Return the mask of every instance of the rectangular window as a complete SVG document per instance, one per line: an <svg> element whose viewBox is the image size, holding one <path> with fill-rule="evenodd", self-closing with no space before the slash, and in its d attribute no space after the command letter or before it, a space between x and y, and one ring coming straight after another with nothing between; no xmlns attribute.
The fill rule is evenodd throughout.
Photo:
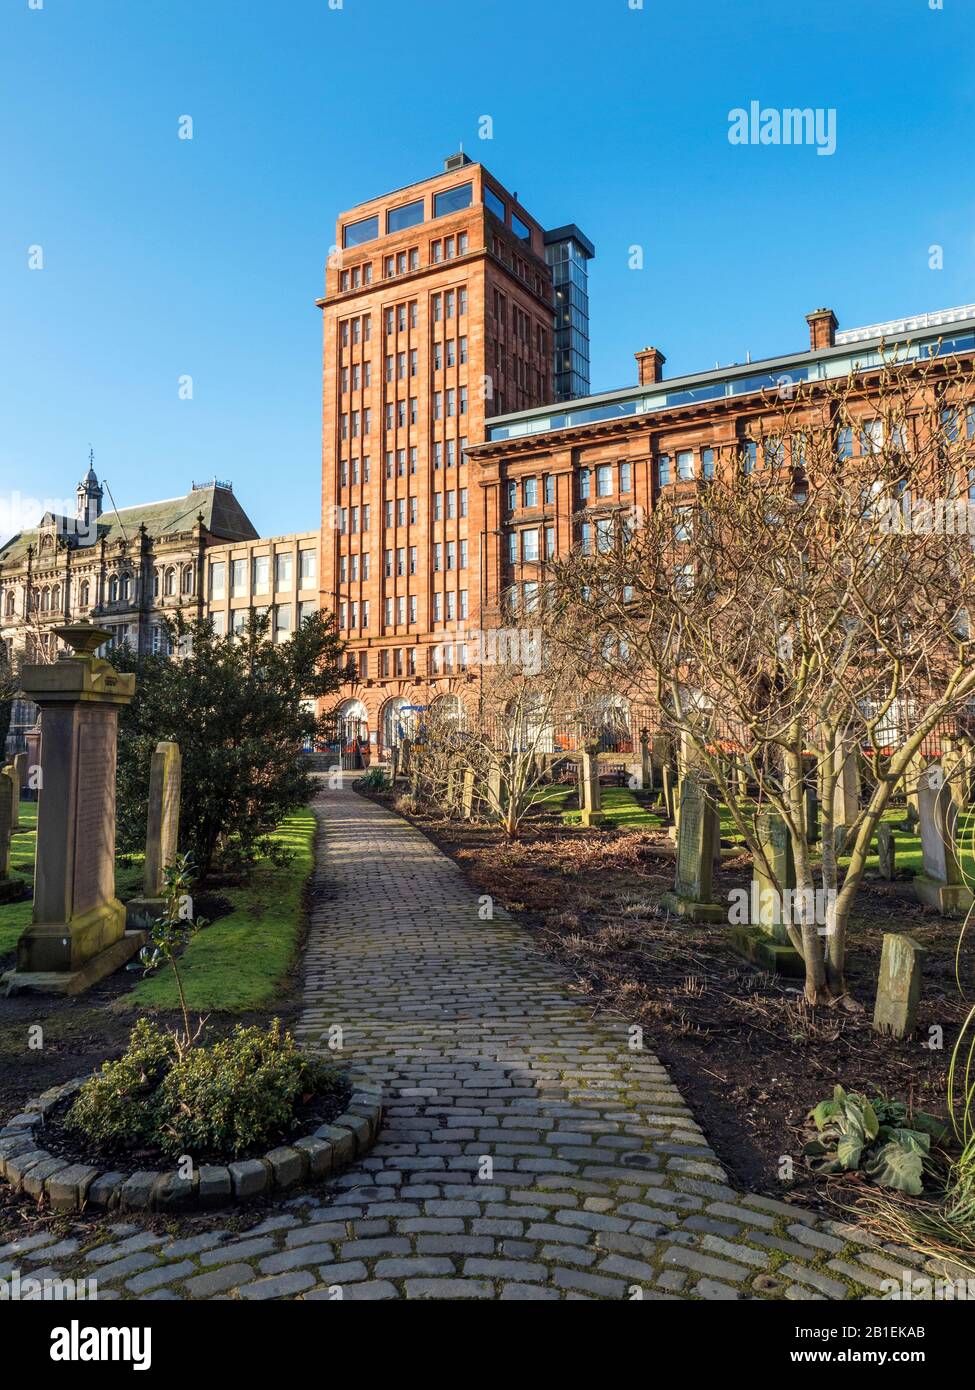
<svg viewBox="0 0 975 1390"><path fill-rule="evenodd" d="M752 440L747 440L743 442L742 451L742 469L745 474L749 475L754 472L757 464L757 443Z"/></svg>
<svg viewBox="0 0 975 1390"><path fill-rule="evenodd" d="M677 453L676 457L678 478L682 481L692 480L694 476L694 465L693 452L689 450L682 450Z"/></svg>
<svg viewBox="0 0 975 1390"><path fill-rule="evenodd" d="M538 503L538 479L534 477L530 477L523 480L523 505L527 508L537 507Z"/></svg>
<svg viewBox="0 0 975 1390"><path fill-rule="evenodd" d="M484 206L503 223L506 221L506 207L504 201L489 187L485 184L482 188Z"/></svg>
<svg viewBox="0 0 975 1390"><path fill-rule="evenodd" d="M853 450L853 431L851 426L844 426L839 429L837 435L837 456L842 459L851 457Z"/></svg>
<svg viewBox="0 0 975 1390"><path fill-rule="evenodd" d="M290 588L292 581L292 556L290 552L277 553L275 560L275 586L277 590Z"/></svg>
<svg viewBox="0 0 975 1390"><path fill-rule="evenodd" d="M247 596L247 559L234 559L231 563L231 597Z"/></svg>
<svg viewBox="0 0 975 1390"><path fill-rule="evenodd" d="M278 642L285 640L290 635L292 628L292 608L290 604L278 604L275 609L274 640Z"/></svg>
<svg viewBox="0 0 975 1390"><path fill-rule="evenodd" d="M555 550L556 534L555 528L550 526L545 528L545 553L546 559L550 559L554 557L556 552Z"/></svg>
<svg viewBox="0 0 975 1390"><path fill-rule="evenodd" d="M632 488L632 465L627 462L621 462L619 472L619 489L621 494L627 494L631 492Z"/></svg>
<svg viewBox="0 0 975 1390"><path fill-rule="evenodd" d="M537 528L521 532L522 544L522 559L526 562L536 562L540 556L538 547L539 535Z"/></svg>
<svg viewBox="0 0 975 1390"><path fill-rule="evenodd" d="M531 238L531 232L529 227L512 211L511 220L511 227L516 236L523 241L530 242Z"/></svg>
<svg viewBox="0 0 975 1390"><path fill-rule="evenodd" d="M659 486L664 486L669 484L671 480L670 467L670 456L665 454L659 456L657 465L658 483Z"/></svg>
<svg viewBox="0 0 975 1390"><path fill-rule="evenodd" d="M253 594L265 594L269 592L270 569L268 556L253 556Z"/></svg>
<svg viewBox="0 0 975 1390"><path fill-rule="evenodd" d="M613 491L613 471L611 465L599 465L596 470L596 493L597 497L607 497L612 495Z"/></svg>
<svg viewBox="0 0 975 1390"><path fill-rule="evenodd" d="M439 217L470 207L472 200L472 183L457 185L434 196L434 217Z"/></svg>
<svg viewBox="0 0 975 1390"><path fill-rule="evenodd" d="M590 495L591 476L589 468L582 468L579 473L579 494L580 500L587 500Z"/></svg>
<svg viewBox="0 0 975 1390"><path fill-rule="evenodd" d="M298 620L299 626L318 612L318 604L314 601L304 601L298 604Z"/></svg>
<svg viewBox="0 0 975 1390"><path fill-rule="evenodd" d="M343 229L343 247L348 248L360 245L379 236L378 216L373 216L350 224L346 224Z"/></svg>
<svg viewBox="0 0 975 1390"><path fill-rule="evenodd" d="M710 447L706 447L701 450L702 473L702 477L707 480L713 479L715 467L714 449Z"/></svg>
<svg viewBox="0 0 975 1390"><path fill-rule="evenodd" d="M225 598L226 567L225 562L212 562L209 569L209 593L211 599L221 599Z"/></svg>
<svg viewBox="0 0 975 1390"><path fill-rule="evenodd" d="M423 200L422 199L391 209L387 213L387 234L403 230L422 222L424 218L424 209Z"/></svg>

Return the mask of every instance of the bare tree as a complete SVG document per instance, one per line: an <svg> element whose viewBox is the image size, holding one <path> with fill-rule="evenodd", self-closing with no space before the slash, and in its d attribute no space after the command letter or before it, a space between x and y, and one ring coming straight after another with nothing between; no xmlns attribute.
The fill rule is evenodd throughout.
<svg viewBox="0 0 975 1390"><path fill-rule="evenodd" d="M765 403L749 445L730 447L714 480L664 492L648 516L603 532L593 554L574 552L554 566L553 587L559 634L570 634L586 660L597 657L604 681L638 694L656 709L662 727L682 736L708 773L751 852L776 881L753 820L756 804L775 808L787 826L795 862L797 916L786 927L806 966L806 998L817 1003L843 995L848 920L878 821L931 738L965 716L975 693L975 665L969 619L975 599L975 564L969 495L975 391L971 372L937 359L924 364L883 361L871 375L795 389ZM851 859L841 882L834 845L834 795L848 757L868 773L868 793L847 818L842 846ZM822 858L815 860L808 837L806 786L814 774L822 790ZM831 907L824 932L813 911L817 878Z"/></svg>

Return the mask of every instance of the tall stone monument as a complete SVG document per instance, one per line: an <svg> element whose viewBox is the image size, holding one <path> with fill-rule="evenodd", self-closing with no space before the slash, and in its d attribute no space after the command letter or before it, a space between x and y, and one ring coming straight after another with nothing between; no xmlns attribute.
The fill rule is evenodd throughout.
<svg viewBox="0 0 975 1390"><path fill-rule="evenodd" d="M118 709L133 700L135 675L121 673L94 653L111 635L85 621L54 629L56 635L73 648L73 654L52 664L25 666L21 678L23 693L42 709L43 730L33 911L32 921L17 943L17 969L4 977L11 991L28 990L66 994L81 992L128 960L144 944L144 932L125 932L125 910L114 894L117 729Z"/></svg>
<svg viewBox="0 0 975 1390"><path fill-rule="evenodd" d="M147 829L142 897L130 901L126 906L126 921L129 926L138 926L146 915L153 917L161 916L165 907L164 890L164 872L177 858L181 783L181 752L176 742L159 742L152 756L147 813Z"/></svg>
<svg viewBox="0 0 975 1390"><path fill-rule="evenodd" d="M587 743L578 758L578 796L582 826L598 826L602 821L598 760L599 743Z"/></svg>

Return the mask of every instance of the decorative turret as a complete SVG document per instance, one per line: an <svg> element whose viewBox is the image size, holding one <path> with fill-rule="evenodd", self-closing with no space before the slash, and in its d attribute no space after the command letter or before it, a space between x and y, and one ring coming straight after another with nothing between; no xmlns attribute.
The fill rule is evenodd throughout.
<svg viewBox="0 0 975 1390"><path fill-rule="evenodd" d="M95 526L102 510L103 491L93 468L93 449L89 451L89 468L85 477L79 484L76 491L77 503L77 517L79 529L87 530Z"/></svg>

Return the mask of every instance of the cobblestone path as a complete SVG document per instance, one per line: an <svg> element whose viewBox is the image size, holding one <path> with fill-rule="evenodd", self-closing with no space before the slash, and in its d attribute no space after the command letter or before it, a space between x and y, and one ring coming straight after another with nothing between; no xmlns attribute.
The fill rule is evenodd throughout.
<svg viewBox="0 0 975 1390"><path fill-rule="evenodd" d="M50 1235L0 1249L0 1278L16 1266L27 1274L97 1276L100 1297L175 1298L342 1298L613 1299L867 1298L884 1296L884 1280L924 1275L923 1260L851 1228L766 1198L734 1191L683 1099L654 1055L631 1048L627 1022L598 1015L570 992L566 975L501 908L482 921L483 908L451 861L410 825L346 787L322 792L317 887L305 964L305 1006L297 1031L306 1046L326 1050L331 1029L342 1029L343 1059L357 1078L383 1084L385 1125L372 1151L316 1196L282 1201L260 1225L243 1236L222 1230L185 1238L150 1235L134 1222L116 1225L94 1250Z"/></svg>

